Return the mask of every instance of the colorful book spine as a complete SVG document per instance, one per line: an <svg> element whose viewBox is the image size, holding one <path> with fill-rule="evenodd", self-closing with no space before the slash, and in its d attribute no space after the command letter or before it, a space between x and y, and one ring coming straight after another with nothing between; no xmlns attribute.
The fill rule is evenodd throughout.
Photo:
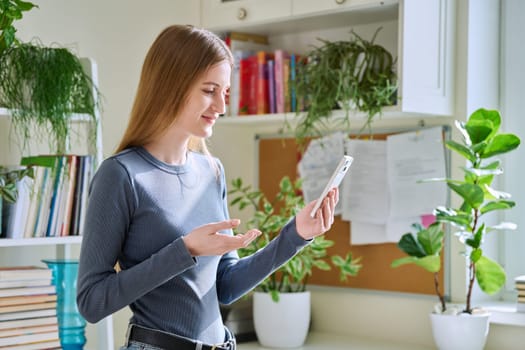
<svg viewBox="0 0 525 350"><path fill-rule="evenodd" d="M269 81L268 64L268 60L273 58L272 54L265 51L257 51L257 68L256 97L256 114L266 114L270 112L269 105Z"/></svg>
<svg viewBox="0 0 525 350"><path fill-rule="evenodd" d="M268 73L268 91L269 109L269 113L277 113L276 106L275 82L274 65L274 61L273 59L269 59L267 63Z"/></svg>
<svg viewBox="0 0 525 350"><path fill-rule="evenodd" d="M291 112L296 112L297 110L297 106L296 89L295 85L296 79L296 67L297 59L300 58L296 55L292 53L291 55L290 53L290 96Z"/></svg>
<svg viewBox="0 0 525 350"><path fill-rule="evenodd" d="M291 86L290 81L290 61L291 61L289 56L288 56L284 58L283 63L283 80L284 102L284 111L287 112L291 112L291 95L290 90Z"/></svg>
<svg viewBox="0 0 525 350"><path fill-rule="evenodd" d="M276 113L285 113L285 101L284 99L285 95L284 76L284 69L285 59L288 55L285 51L281 49L274 50L274 76L275 84L276 106Z"/></svg>

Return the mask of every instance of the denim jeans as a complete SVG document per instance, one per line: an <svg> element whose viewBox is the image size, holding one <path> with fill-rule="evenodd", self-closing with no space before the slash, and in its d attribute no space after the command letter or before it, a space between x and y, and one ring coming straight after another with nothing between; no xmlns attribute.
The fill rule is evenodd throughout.
<svg viewBox="0 0 525 350"><path fill-rule="evenodd" d="M144 344L139 342L131 341L130 341L127 347L125 346L121 347L120 350L162 350L162 349L148 344Z"/></svg>

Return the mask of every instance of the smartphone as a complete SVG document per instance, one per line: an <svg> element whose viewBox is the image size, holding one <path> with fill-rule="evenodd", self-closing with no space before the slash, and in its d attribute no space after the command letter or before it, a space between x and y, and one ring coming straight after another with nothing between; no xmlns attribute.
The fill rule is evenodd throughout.
<svg viewBox="0 0 525 350"><path fill-rule="evenodd" d="M325 198L330 190L334 188L339 186L353 161L353 157L346 155L344 155L334 171L323 191L317 200L314 207L309 215L313 218L315 214L320 207L324 198Z"/></svg>

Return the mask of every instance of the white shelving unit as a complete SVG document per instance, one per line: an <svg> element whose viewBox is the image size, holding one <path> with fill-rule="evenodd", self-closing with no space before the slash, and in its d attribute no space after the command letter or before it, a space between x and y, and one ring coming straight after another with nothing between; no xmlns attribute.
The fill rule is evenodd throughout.
<svg viewBox="0 0 525 350"><path fill-rule="evenodd" d="M78 245L82 243L82 236L66 236L64 237L52 237L30 238L15 239L5 238L0 239L0 248L8 249L11 248L23 249L24 247L55 246L55 258L73 258L71 250L72 245ZM100 119L100 113L97 108L95 111L95 124L89 115L75 114L71 120L75 123L85 123L91 135L92 128L96 128L96 140L89 142L88 149L88 153L94 155L95 163L97 167L103 159L102 146L102 131ZM113 326L112 317L109 316L97 324L98 334L99 332L97 349L111 349L114 347L113 334ZM91 77L94 87L93 96L98 97L96 87L98 87L98 73L96 62L90 58L81 58L81 63L87 74ZM0 108L0 118L10 118L11 112L5 108Z"/></svg>
<svg viewBox="0 0 525 350"><path fill-rule="evenodd" d="M275 0L262 2L255 0L201 0L201 25L215 32L242 31L267 35L272 48L279 48L300 54L307 52L312 45L320 44L316 39L339 40L349 38L351 29L365 38L370 38L377 28L382 27L376 41L390 51L397 60L397 69L399 84L397 105L387 109L403 113L405 117L412 115L441 116L452 116L454 111L454 89L453 72L455 52L454 47L455 4L450 0ZM243 116L236 119L232 116L229 121L221 121L232 124L261 123L252 116ZM271 116L273 122L284 120L285 116ZM256 118L269 118L270 114Z"/></svg>

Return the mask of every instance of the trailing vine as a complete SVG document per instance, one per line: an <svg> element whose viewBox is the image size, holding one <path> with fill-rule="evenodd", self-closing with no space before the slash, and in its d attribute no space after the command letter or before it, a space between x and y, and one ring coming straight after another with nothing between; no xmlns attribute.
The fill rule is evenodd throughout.
<svg viewBox="0 0 525 350"><path fill-rule="evenodd" d="M352 31L352 38L347 41L331 41L318 39L323 45L313 48L298 65L297 79L295 84L297 98L304 101L306 106L306 112L298 114L300 120L295 130L296 137L301 140L308 136L319 136L327 126L333 110L339 108L345 110L345 118L334 121L336 126L348 129L350 125L349 117L349 111L355 109L366 113L367 118L361 131L365 129L370 130L374 118L381 113L383 107L395 103L397 88L397 77L395 71L395 61L391 54L383 47L374 43L376 37L381 27L375 33L371 41L367 41Z"/></svg>
<svg viewBox="0 0 525 350"><path fill-rule="evenodd" d="M38 135L41 139L45 137L55 143L54 148L58 154L66 152L71 129L70 124L73 113L81 113L89 115L93 123L97 123L95 113L98 99L94 98L94 88L92 80L85 72L77 56L65 48L55 47L46 47L36 42L14 45L6 49L0 56L0 105L11 109L13 125L18 134L22 137L25 146L28 140L33 136L30 132L35 127L42 132Z"/></svg>

